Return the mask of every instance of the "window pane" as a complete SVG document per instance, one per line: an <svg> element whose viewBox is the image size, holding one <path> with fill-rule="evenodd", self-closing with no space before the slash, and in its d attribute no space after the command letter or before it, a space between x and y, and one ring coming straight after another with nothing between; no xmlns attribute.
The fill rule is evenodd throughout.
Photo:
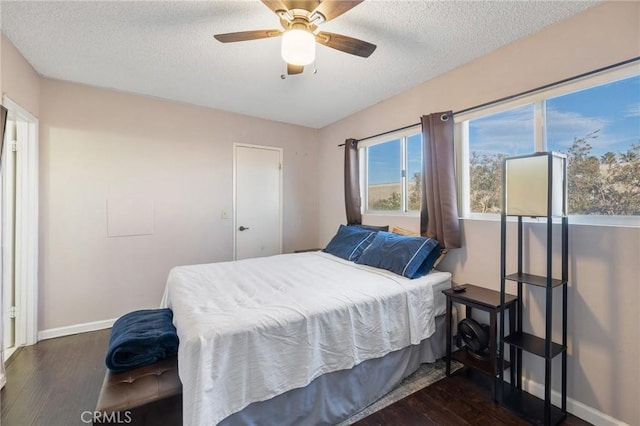
<svg viewBox="0 0 640 426"><path fill-rule="evenodd" d="M367 160L368 158L367 195L368 205L366 210L400 210L401 204L401 139L396 139L391 141L368 147Z"/></svg>
<svg viewBox="0 0 640 426"><path fill-rule="evenodd" d="M501 181L502 159L507 156L520 155L531 153L535 151L534 129L534 105L530 104L510 110L469 121L469 160L470 192L470 212L475 213L499 213L501 209Z"/></svg>
<svg viewBox="0 0 640 426"><path fill-rule="evenodd" d="M568 195L569 213L576 215L640 215L640 75L546 100L547 145L548 149L568 154Z"/></svg>
<svg viewBox="0 0 640 426"><path fill-rule="evenodd" d="M407 197L407 211L419 211L421 207L422 157L422 133L407 137L407 187L406 191Z"/></svg>

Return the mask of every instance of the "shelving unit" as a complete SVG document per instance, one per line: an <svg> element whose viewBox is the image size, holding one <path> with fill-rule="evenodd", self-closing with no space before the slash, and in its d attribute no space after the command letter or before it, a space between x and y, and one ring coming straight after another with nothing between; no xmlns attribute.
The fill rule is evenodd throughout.
<svg viewBox="0 0 640 426"><path fill-rule="evenodd" d="M568 270L568 231L566 179L566 156L554 153L538 153L526 156L505 158L503 169L503 208L501 219L501 304L504 307L507 281L517 283L517 312L516 327L505 337L505 321L503 308L500 317L499 354L504 354L505 345L515 349L515 359L511 359L511 366L515 369L516 383L505 384L503 370L499 368L501 388L500 404L520 415L533 424L555 425L566 419L567 363L567 292ZM542 217L546 218L546 275L542 276L531 274L523 270L523 217ZM545 289L545 334L541 337L523 331L523 285ZM544 394L543 400L522 390L522 357L523 351L539 356L545 361ZM517 273L506 274L507 252L507 217L517 217ZM552 330L553 322L552 311L554 290L561 286L562 296L562 343L552 342ZM552 248L553 244L553 218L561 218L561 279L553 278ZM561 407L555 407L551 402L552 361L557 356L561 356ZM502 355L497 362L506 362Z"/></svg>

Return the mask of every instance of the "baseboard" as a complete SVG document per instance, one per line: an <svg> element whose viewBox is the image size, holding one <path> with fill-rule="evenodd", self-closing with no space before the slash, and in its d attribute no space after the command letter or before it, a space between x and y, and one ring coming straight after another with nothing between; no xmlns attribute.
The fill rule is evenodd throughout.
<svg viewBox="0 0 640 426"><path fill-rule="evenodd" d="M14 356L21 351L22 347L23 346L15 347L15 346L10 348L6 348L3 353L4 360L5 366L8 365L12 358Z"/></svg>
<svg viewBox="0 0 640 426"><path fill-rule="evenodd" d="M112 326L116 319L109 319L107 320L97 321L86 323L44 330L38 332L38 341L43 340L60 337L76 334L100 330L112 327Z"/></svg>
<svg viewBox="0 0 640 426"><path fill-rule="evenodd" d="M596 426L629 426L629 425L608 415L571 398L567 397L567 411L575 416ZM536 382L529 379L523 378L523 390L539 398L544 399L544 386ZM561 404L561 394L553 389L551 395L552 403L559 407Z"/></svg>

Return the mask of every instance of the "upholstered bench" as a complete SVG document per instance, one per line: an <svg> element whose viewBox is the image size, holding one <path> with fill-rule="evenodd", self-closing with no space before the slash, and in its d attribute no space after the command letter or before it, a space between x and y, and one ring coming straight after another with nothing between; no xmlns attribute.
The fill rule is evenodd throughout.
<svg viewBox="0 0 640 426"><path fill-rule="evenodd" d="M120 424L153 426L162 425L170 426L177 425L182 425L182 386L178 376L177 357L173 357L168 359L123 373L114 373L107 371L100 393L93 420L93 425L107 425Z"/></svg>

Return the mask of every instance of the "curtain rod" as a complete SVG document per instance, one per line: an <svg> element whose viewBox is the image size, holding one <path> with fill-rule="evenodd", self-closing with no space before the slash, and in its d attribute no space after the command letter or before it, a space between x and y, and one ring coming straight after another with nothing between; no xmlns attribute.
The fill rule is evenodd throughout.
<svg viewBox="0 0 640 426"><path fill-rule="evenodd" d="M492 105L507 101L565 83L582 78L618 67L632 63L640 60L640 56L593 70L571 77L547 84L512 95L501 98L470 107L453 113L453 116L465 113ZM421 124L421 122L420 122L383 132L356 140L356 143L399 131L408 129ZM344 146L345 144L338 144L338 148Z"/></svg>

